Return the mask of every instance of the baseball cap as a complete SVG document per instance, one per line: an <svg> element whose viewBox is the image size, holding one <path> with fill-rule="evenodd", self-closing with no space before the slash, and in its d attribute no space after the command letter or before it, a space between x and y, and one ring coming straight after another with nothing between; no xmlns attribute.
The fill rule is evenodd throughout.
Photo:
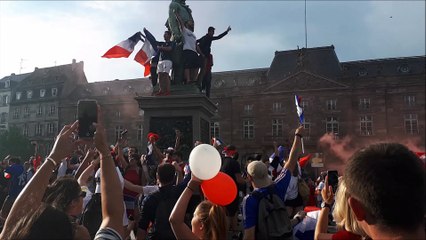
<svg viewBox="0 0 426 240"><path fill-rule="evenodd" d="M256 187L261 188L266 187L272 184L272 180L268 173L268 170L266 165L261 161L252 161L247 167L247 173L251 176Z"/></svg>

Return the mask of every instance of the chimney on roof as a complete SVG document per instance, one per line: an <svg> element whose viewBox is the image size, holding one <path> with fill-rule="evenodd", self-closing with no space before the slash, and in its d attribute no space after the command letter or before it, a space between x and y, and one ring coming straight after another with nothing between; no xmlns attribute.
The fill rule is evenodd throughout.
<svg viewBox="0 0 426 240"><path fill-rule="evenodd" d="M35 67L34 71L36 71L40 68L37 67Z"/></svg>
<svg viewBox="0 0 426 240"><path fill-rule="evenodd" d="M76 67L76 59L72 59L72 71L74 71Z"/></svg>
<svg viewBox="0 0 426 240"><path fill-rule="evenodd" d="M11 76L15 76L15 73L12 73Z"/></svg>

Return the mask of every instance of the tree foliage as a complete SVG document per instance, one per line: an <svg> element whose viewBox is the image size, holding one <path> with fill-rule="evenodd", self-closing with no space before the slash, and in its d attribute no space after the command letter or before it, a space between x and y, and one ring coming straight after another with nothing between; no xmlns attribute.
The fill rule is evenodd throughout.
<svg viewBox="0 0 426 240"><path fill-rule="evenodd" d="M4 159L8 155L20 156L24 160L28 159L33 154L33 148L28 138L21 134L21 130L18 128L13 128L13 127L8 130L0 132L0 160Z"/></svg>

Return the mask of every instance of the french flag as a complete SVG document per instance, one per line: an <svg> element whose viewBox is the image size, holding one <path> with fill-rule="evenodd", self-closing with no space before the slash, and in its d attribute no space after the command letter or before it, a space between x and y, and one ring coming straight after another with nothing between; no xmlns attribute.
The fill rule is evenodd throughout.
<svg viewBox="0 0 426 240"><path fill-rule="evenodd" d="M126 58L130 56L130 55L134 50L135 45L141 40L141 32L137 32L129 38L119 43L107 51L102 57L105 58Z"/></svg>
<svg viewBox="0 0 426 240"><path fill-rule="evenodd" d="M300 124L303 124L304 122L304 113L303 109L300 104L301 102L301 97L297 95L295 95L295 100L296 108L299 119Z"/></svg>
<svg viewBox="0 0 426 240"><path fill-rule="evenodd" d="M145 67L144 76L146 76L150 75L150 66L151 68L150 60L155 57L158 53L157 42L155 38L149 31L144 28L143 30L145 34L145 40L143 46L135 56L135 58L133 59Z"/></svg>

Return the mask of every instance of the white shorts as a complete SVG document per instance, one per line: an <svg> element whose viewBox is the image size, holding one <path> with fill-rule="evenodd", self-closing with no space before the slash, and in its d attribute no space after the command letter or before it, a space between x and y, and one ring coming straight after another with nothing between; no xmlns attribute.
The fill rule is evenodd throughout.
<svg viewBox="0 0 426 240"><path fill-rule="evenodd" d="M157 73L159 73L164 72L169 74L172 68L172 61L168 60L162 60L158 62L157 67Z"/></svg>

